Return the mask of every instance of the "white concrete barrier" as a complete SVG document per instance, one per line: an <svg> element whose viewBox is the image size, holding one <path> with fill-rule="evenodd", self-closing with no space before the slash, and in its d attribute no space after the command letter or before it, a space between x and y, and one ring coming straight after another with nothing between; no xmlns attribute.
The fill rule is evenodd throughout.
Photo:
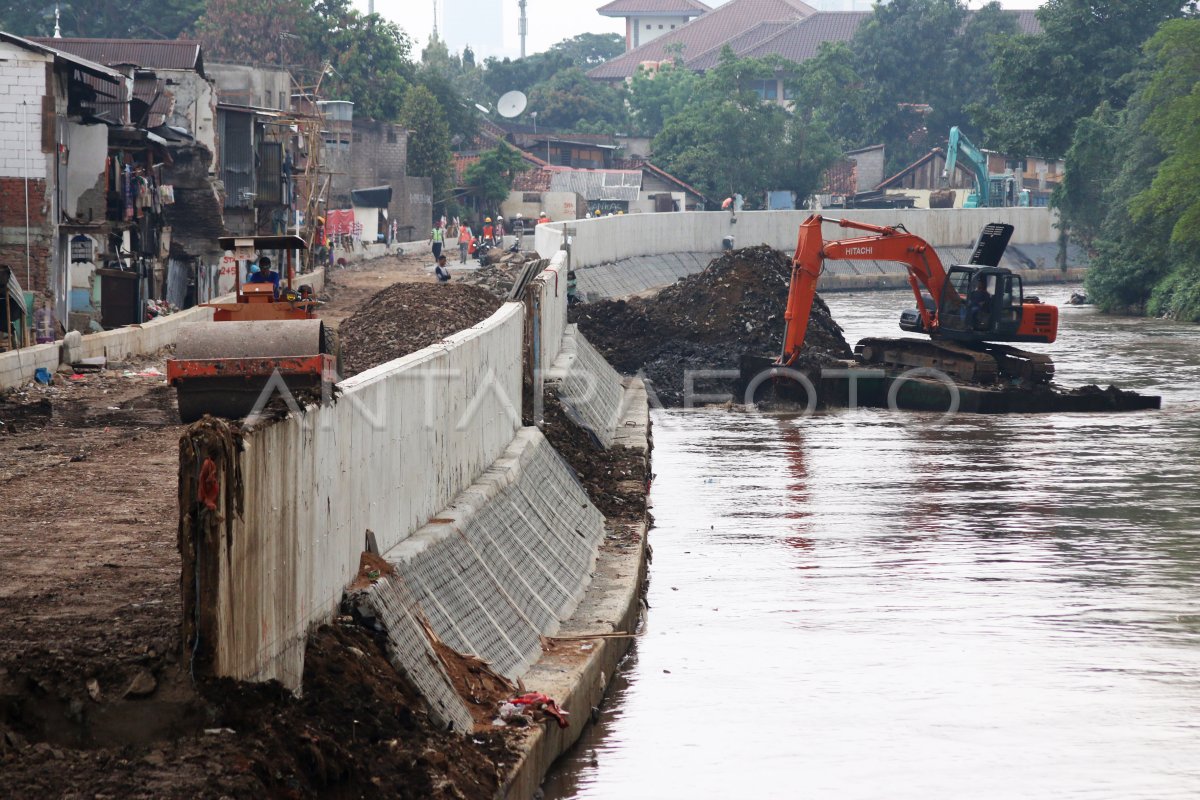
<svg viewBox="0 0 1200 800"><path fill-rule="evenodd" d="M520 425L523 305L509 302L484 322L421 351L374 368L343 382L336 402L274 423L250 426L244 435L245 448L238 458L246 501L242 517L233 520L229 535L215 545L222 549L216 586L201 587L220 596L206 604L216 607L216 674L250 680L277 679L290 688L299 688L303 665L303 643L310 624L330 617L355 573L370 529L384 552L395 546L446 506L502 454Z"/></svg>
<svg viewBox="0 0 1200 800"><path fill-rule="evenodd" d="M670 253L719 252L724 236L733 235L736 248L765 244L787 251L795 250L799 225L811 213L807 211L745 211L734 216L727 212L687 212L635 214L542 224L536 230L536 247L543 255L559 249L567 228L573 231L569 239L572 269L612 262L631 257ZM987 222L1006 222L1014 225L1013 244L1042 244L1057 241L1056 214L1050 208L1035 208L971 209L832 209L822 213L829 218L846 218L879 225L901 225L937 246L953 245L966 246L973 241ZM831 223L824 228L826 236L840 239L854 234Z"/></svg>

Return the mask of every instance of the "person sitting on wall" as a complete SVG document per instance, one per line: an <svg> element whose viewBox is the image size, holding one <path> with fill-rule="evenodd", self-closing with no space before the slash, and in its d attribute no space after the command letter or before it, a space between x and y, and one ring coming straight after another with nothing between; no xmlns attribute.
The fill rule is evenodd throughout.
<svg viewBox="0 0 1200 800"><path fill-rule="evenodd" d="M280 276L278 272L273 269L271 259L267 256L261 256L256 264L252 264L250 270L249 283L270 283L273 287L274 296L278 299L280 286Z"/></svg>

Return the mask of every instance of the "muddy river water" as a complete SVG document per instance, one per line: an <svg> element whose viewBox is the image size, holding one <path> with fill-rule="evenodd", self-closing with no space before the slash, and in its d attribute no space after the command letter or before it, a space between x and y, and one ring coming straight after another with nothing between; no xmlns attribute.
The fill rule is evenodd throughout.
<svg viewBox="0 0 1200 800"><path fill-rule="evenodd" d="M1196 798L1200 787L1200 327L1160 321L1101 317L1088 308L1063 307L1059 342L1050 347L1061 384L1108 383L1163 395L1162 411L1114 415L959 416L939 425L923 414L841 410L804 418L719 411L654 412L653 557L644 629L596 724L544 786L548 798ZM897 335L896 318L912 296L891 291L827 297L850 342L867 335ZM1061 306L1067 290L1034 290Z"/></svg>

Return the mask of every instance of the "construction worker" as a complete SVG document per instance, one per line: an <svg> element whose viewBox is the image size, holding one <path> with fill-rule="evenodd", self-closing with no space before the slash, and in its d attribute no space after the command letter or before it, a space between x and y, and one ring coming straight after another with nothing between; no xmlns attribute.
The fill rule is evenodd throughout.
<svg viewBox="0 0 1200 800"><path fill-rule="evenodd" d="M445 230L443 220L438 220L432 229L430 238L432 254L436 260L442 253L445 236Z"/></svg>
<svg viewBox="0 0 1200 800"><path fill-rule="evenodd" d="M540 212L540 213L536 224L540 225L540 224L552 221L544 210Z"/></svg>
<svg viewBox="0 0 1200 800"><path fill-rule="evenodd" d="M505 230L504 219L502 215L498 215L496 219L494 235L495 235L495 243L498 245L502 244L503 238L505 235Z"/></svg>
<svg viewBox="0 0 1200 800"><path fill-rule="evenodd" d="M457 242L460 254L460 264L467 264L468 251L472 241L473 233L466 219L460 224Z"/></svg>
<svg viewBox="0 0 1200 800"><path fill-rule="evenodd" d="M524 223L522 214L516 213L514 220L513 229L516 240L517 249L520 250L522 246L523 235L524 231Z"/></svg>
<svg viewBox="0 0 1200 800"><path fill-rule="evenodd" d="M484 223L482 230L482 237L484 241L490 244L494 244L494 229L493 222L491 217L486 217Z"/></svg>

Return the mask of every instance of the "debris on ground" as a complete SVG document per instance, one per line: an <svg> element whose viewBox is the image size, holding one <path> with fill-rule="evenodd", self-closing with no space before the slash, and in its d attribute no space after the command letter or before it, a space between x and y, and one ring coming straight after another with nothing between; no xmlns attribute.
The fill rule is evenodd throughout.
<svg viewBox="0 0 1200 800"><path fill-rule="evenodd" d="M61 709L54 724L29 725L20 719L0 720L0 740L10 744L0 750L0 797L73 796L85 788L88 796L234 798L289 797L442 798L491 799L497 794L502 776L516 759L506 732L477 732L470 736L436 731L419 708L421 704L390 664L380 638L344 618L313 632L306 649L302 697L295 697L276 683L244 684L229 680L201 681L189 703L190 714L178 714L176 735L134 744L122 740L116 718L126 726L164 712L165 700L152 698L115 701L93 711ZM62 729L87 727L87 718L107 719L113 734L85 749L62 742Z"/></svg>
<svg viewBox="0 0 1200 800"><path fill-rule="evenodd" d="M571 319L617 370L631 375L643 370L660 402L669 407L684 404L684 370L738 370L745 353L777 355L781 350L784 331L784 314L791 273L791 260L785 253L763 245L731 251L712 261L705 270L686 277L650 297L582 304L572 308ZM853 357L851 350L819 294L814 301L799 366L814 367ZM695 391L706 394L730 393L736 377L697 380Z"/></svg>
<svg viewBox="0 0 1200 800"><path fill-rule="evenodd" d="M593 505L597 507L608 521L640 521L646 517L648 484L647 454L639 449L617 445L604 449L587 430L575 424L567 415L558 396L549 390L544 393L543 414L543 432L548 441L575 471Z"/></svg>
<svg viewBox="0 0 1200 800"><path fill-rule="evenodd" d="M485 289L501 299L506 299L514 284L529 262L542 260L540 255L534 251L524 251L515 253L504 252L503 256L498 261L463 274L459 280Z"/></svg>
<svg viewBox="0 0 1200 800"><path fill-rule="evenodd" d="M419 283L397 283L377 293L351 317L340 324L339 333L344 370L343 377L350 377L371 368L411 353L438 342L450 335L471 327L483 321L500 307L501 301L485 289L459 282L445 284Z"/></svg>

